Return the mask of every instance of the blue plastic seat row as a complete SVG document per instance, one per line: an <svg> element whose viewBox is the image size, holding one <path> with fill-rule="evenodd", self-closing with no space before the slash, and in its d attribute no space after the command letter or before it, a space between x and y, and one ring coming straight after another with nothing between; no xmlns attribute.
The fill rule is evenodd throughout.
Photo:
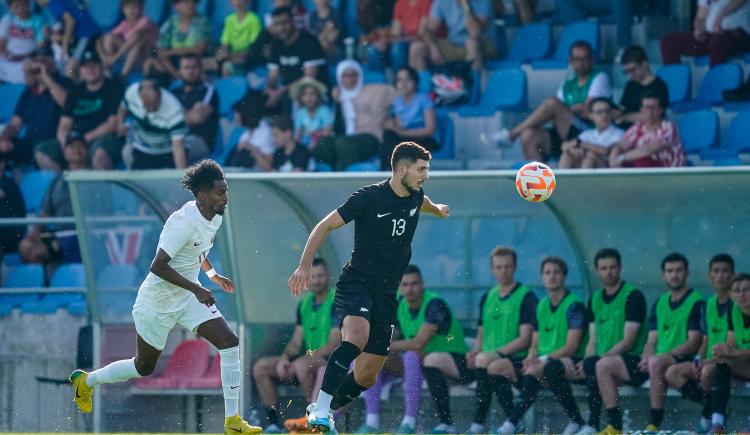
<svg viewBox="0 0 750 435"><path fill-rule="evenodd" d="M732 120L724 135L723 139L720 141L718 114L710 110L701 110L688 113L681 118L679 122L680 135L686 154L699 156L702 160L713 160L714 164L719 166L740 164L737 154L750 151L750 143L745 139L750 136L750 111L738 112Z"/></svg>

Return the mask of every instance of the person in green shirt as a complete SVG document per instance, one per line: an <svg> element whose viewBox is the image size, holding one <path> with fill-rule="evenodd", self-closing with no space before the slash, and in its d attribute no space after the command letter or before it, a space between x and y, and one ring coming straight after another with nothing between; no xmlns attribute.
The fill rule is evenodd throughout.
<svg viewBox="0 0 750 435"><path fill-rule="evenodd" d="M687 285L689 263L686 257L680 253L672 252L662 260L661 266L663 278L669 291L662 294L653 305L649 321L649 335L638 366L641 371L649 374L650 387L649 394L651 409L646 431L658 431L663 420L667 386L664 375L668 368L672 365L692 360L702 344L702 317L705 304L701 295ZM602 394L606 405L607 400Z"/></svg>
<svg viewBox="0 0 750 435"><path fill-rule="evenodd" d="M334 304L334 290L329 288L330 276L326 262L320 258L315 258L312 265L308 282L309 291L302 296L297 308L297 318L292 337L280 355L260 358L253 366L253 377L268 418L268 424L263 433L279 433L283 432L278 411L278 395L276 389L276 382L297 382L307 400L314 401L322 379L322 372L327 363L327 359L341 341L340 322Z"/></svg>
<svg viewBox="0 0 750 435"><path fill-rule="evenodd" d="M712 348L714 360L710 363L706 363L701 371L701 383L710 385L710 394L709 401L711 413L711 425L708 433L725 433L725 419L727 406L731 390L731 381L733 377L745 381L750 381L750 274L744 273L738 273L731 281L731 291L734 304L728 315L728 324L727 339L725 343L718 343Z"/></svg>
<svg viewBox="0 0 750 435"><path fill-rule="evenodd" d="M589 413L588 423L579 433L594 433L599 427L602 399L600 389L608 392L607 413L611 424L605 429L605 433L616 433L622 430L622 418L618 407L611 402L612 397L611 390L617 388L609 374L618 373L621 377L620 381L639 386L648 379L648 375L639 370L640 354L646 341L647 331L645 324L647 308L645 297L641 291L621 278L621 255L616 249L606 248L597 252L594 259L595 271L603 287L593 293L588 302L587 312L589 337L584 360L578 364L578 370L583 372L588 393ZM600 371L607 371L607 383L602 387L602 382L599 376Z"/></svg>
<svg viewBox="0 0 750 435"><path fill-rule="evenodd" d="M522 373L519 378L512 368L501 371L492 363L488 368L488 374L504 376L517 385L521 392L520 401L516 403L508 419L495 432L503 435L515 433L521 419L534 402L542 382L551 390L558 400L566 394L570 395L569 400L573 401L569 383L563 379L575 380L580 379L574 367L582 355L585 326L585 306L579 297L566 288L565 281L568 271L568 267L565 261L558 257L548 257L542 261L541 269L542 281L547 294L538 304L531 345L522 365ZM577 428L572 421L565 429L563 433L574 433Z"/></svg>
<svg viewBox="0 0 750 435"><path fill-rule="evenodd" d="M665 372L665 378L669 386L680 391L683 397L696 402L704 406L699 426L704 433L710 429L711 409L707 392L710 387L710 382L700 385L702 367L711 366L713 361L713 348L719 343L727 343L728 316L732 307L731 290L731 282L734 271L734 259L727 254L716 254L709 262L709 271L708 275L714 289L715 294L706 300L704 319L705 329L701 348L694 360L673 365Z"/></svg>
<svg viewBox="0 0 750 435"><path fill-rule="evenodd" d="M473 434L486 433L486 422L491 403L493 391L497 394L498 400L508 418L513 411L513 394L510 380L506 377L495 375L489 377L487 369L490 364L494 364L496 369L502 371L514 371L516 377L521 377L522 362L531 343L532 327L535 317L538 298L530 288L516 281L517 254L511 247L497 246L490 255L490 266L493 277L497 283L481 299L480 303L476 338L472 350L466 355L469 367L474 368L477 380L475 417L468 432Z"/></svg>
<svg viewBox="0 0 750 435"><path fill-rule="evenodd" d="M257 40L262 30L262 24L260 18L249 9L251 0L229 0L235 12L226 17L220 40L220 45L216 53L216 60L222 75L227 76L242 72L250 46Z"/></svg>
<svg viewBox="0 0 750 435"><path fill-rule="evenodd" d="M468 368L466 357L467 347L461 325L450 309L446 301L434 292L424 289L421 273L415 265L408 265L400 286L400 299L397 312L399 328L403 337L391 343L390 352L404 352L411 351L422 355L422 373L429 387L438 416L439 425L432 429L431 433L436 434L456 433L450 409L450 399L446 377L455 380L462 384L471 383L474 379L473 372Z"/></svg>

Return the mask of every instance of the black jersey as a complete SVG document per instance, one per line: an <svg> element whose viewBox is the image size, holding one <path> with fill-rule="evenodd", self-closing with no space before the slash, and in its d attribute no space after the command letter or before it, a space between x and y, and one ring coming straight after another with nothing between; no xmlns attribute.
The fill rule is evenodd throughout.
<svg viewBox="0 0 750 435"><path fill-rule="evenodd" d="M363 188L352 194L337 210L344 221L348 223L353 220L355 224L354 246L351 259L344 267L344 272L353 271L376 279L373 284L396 290L406 267L411 259L411 244L417 225L425 193L421 189L407 197L398 197L386 180Z"/></svg>

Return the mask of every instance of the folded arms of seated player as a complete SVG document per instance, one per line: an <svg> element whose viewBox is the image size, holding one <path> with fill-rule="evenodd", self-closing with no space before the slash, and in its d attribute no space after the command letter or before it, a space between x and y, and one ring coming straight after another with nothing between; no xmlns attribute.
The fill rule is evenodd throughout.
<svg viewBox="0 0 750 435"><path fill-rule="evenodd" d="M730 359L746 359L750 358L750 349L742 349L737 347L735 331L727 331L727 343L718 343L713 348L713 354L715 358Z"/></svg>
<svg viewBox="0 0 750 435"><path fill-rule="evenodd" d="M432 337L437 333L438 325L424 322L413 339L405 340L399 340L391 342L390 351L395 352L415 351L421 353Z"/></svg>
<svg viewBox="0 0 750 435"><path fill-rule="evenodd" d="M545 360L548 358L568 358L574 356L579 348L583 333L583 329L569 329L567 333L565 345L546 355L538 355L538 332L534 332L532 336L532 342L527 356L523 362L524 369L535 361L541 359L542 356Z"/></svg>

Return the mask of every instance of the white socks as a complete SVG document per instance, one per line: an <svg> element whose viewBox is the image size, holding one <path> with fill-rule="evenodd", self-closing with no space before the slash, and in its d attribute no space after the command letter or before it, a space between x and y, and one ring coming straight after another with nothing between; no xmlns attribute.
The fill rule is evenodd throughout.
<svg viewBox="0 0 750 435"><path fill-rule="evenodd" d="M378 429L379 427L379 414L375 414L367 413L366 416L366 425L372 428Z"/></svg>
<svg viewBox="0 0 750 435"><path fill-rule="evenodd" d="M724 421L725 421L724 415L717 413L713 413L712 416L711 421L712 425L724 425Z"/></svg>
<svg viewBox="0 0 750 435"><path fill-rule="evenodd" d="M320 390L319 393L318 398L315 404L314 408L312 412L315 416L319 418L323 418L327 417L330 410L330 405L334 396L331 395L322 390Z"/></svg>
<svg viewBox="0 0 750 435"><path fill-rule="evenodd" d="M130 358L132 359L116 361L106 366L88 373L86 384L90 387L94 387L101 384L105 384L123 382L135 378L140 378L141 376L137 371L135 367L134 358Z"/></svg>
<svg viewBox="0 0 750 435"><path fill-rule="evenodd" d="M410 416L404 416L401 425L403 426L407 426L411 428L415 428L416 426L416 417Z"/></svg>
<svg viewBox="0 0 750 435"><path fill-rule="evenodd" d="M220 358L222 387L225 404L225 416L230 417L239 414L240 382L241 377L240 360L240 352L239 345L228 349L219 350Z"/></svg>

